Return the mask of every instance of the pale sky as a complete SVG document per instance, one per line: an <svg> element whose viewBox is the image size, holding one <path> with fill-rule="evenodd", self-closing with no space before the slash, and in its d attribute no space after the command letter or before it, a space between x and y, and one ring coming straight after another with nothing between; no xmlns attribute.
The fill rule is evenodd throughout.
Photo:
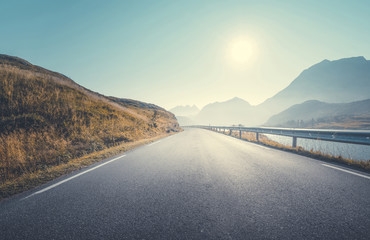
<svg viewBox="0 0 370 240"><path fill-rule="evenodd" d="M224 101L236 96L244 99L253 105L259 104L284 88L305 69L325 59L334 60L347 57L360 56L370 59L370 1L338 0L282 1L187 1L91 1L32 1L2 0L0 19L0 53L21 57L35 64L66 75L83 86L106 95L139 100L156 104L169 109L177 105L189 105L196 104L199 108L214 101Z"/></svg>

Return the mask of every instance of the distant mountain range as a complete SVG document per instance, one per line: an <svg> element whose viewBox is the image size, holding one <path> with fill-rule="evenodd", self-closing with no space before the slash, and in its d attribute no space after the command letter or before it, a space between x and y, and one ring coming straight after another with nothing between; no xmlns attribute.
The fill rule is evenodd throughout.
<svg viewBox="0 0 370 240"><path fill-rule="evenodd" d="M363 57L354 57L352 58L346 58L334 61L325 60L305 70L287 87L275 95L258 106L258 108L261 112L263 117L269 117L282 111L295 104L303 103L308 100L316 100L331 103L345 103L363 100L370 98L370 62Z"/></svg>
<svg viewBox="0 0 370 240"><path fill-rule="evenodd" d="M261 104L256 106L252 106L247 102L239 98L235 98L225 102L218 102L206 105L196 116L185 116L187 121L193 124L204 124L227 125L240 124L248 126L257 126L262 125L273 116L283 111L296 104L300 104L310 100L314 100L325 103L347 103L370 99L370 62L363 57L354 57L352 58L346 58L334 61L325 60L305 70L288 86L272 97ZM339 108L346 105L337 105ZM330 108L335 105L330 105Z"/></svg>
<svg viewBox="0 0 370 240"><path fill-rule="evenodd" d="M200 111L200 109L195 105L189 106L191 105L188 105L184 106L177 106L169 110L171 112L177 116L193 116L197 115Z"/></svg>
<svg viewBox="0 0 370 240"><path fill-rule="evenodd" d="M198 124L209 125L207 124L214 125L221 125L225 123L234 124L238 124L243 123L250 118L253 113L254 108L246 101L240 98L235 97L235 98L229 100L224 102L217 102L209 104L202 108L202 109L196 117L195 115L194 121Z"/></svg>
<svg viewBox="0 0 370 240"><path fill-rule="evenodd" d="M370 129L370 99L367 100L359 101L348 103L327 103L314 100L310 100L303 103L294 105L286 110L282 111L282 112L271 117L264 125L274 127L292 127L315 128L322 128L326 126L333 128L333 127L342 128L353 128Z"/></svg>

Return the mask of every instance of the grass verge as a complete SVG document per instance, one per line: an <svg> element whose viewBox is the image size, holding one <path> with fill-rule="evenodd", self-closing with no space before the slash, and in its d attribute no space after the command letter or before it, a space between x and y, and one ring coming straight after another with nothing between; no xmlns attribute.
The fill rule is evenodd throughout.
<svg viewBox="0 0 370 240"><path fill-rule="evenodd" d="M370 173L370 160L366 161L362 161L345 158L341 156L335 156L330 154L326 154L319 151L310 151L303 148L299 147L294 148L290 146L284 145L270 139L266 136L262 134L259 134L259 141L258 143L254 133L248 132L243 132L241 138L243 140L254 143L262 145L276 149L301 155L307 157L327 162L336 163L358 170L365 172ZM239 139L239 132L232 132L231 136ZM225 132L226 135L229 135L229 132ZM221 133L223 132L218 132Z"/></svg>
<svg viewBox="0 0 370 240"><path fill-rule="evenodd" d="M0 201L19 193L26 191L41 185L64 175L88 166L95 163L99 162L107 158L124 153L135 148L155 141L162 138L175 134L174 132L169 134L164 134L151 138L139 140L134 142L126 143L113 147L100 151L89 154L82 157L71 160L69 162L61 164L56 166L46 167L45 169L39 170L35 172L25 174L18 178L12 180L6 181L0 185Z"/></svg>

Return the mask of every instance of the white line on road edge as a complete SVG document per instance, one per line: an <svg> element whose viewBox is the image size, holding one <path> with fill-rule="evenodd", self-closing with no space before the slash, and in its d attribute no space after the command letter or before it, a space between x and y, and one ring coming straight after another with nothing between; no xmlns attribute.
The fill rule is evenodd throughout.
<svg viewBox="0 0 370 240"><path fill-rule="evenodd" d="M365 175L354 172L340 168L325 164L321 164L324 166L335 169L345 172L355 175L368 179L370 179L370 177Z"/></svg>
<svg viewBox="0 0 370 240"><path fill-rule="evenodd" d="M157 141L152 143L151 143L147 146L151 146L157 143L161 142L162 141Z"/></svg>
<svg viewBox="0 0 370 240"><path fill-rule="evenodd" d="M85 171L75 175L69 178L63 180L50 186L45 188L30 195L20 200L23 200L35 195L42 193L60 185L77 177L82 175L86 173L94 170L100 167L117 160L126 156L127 155L124 155L117 157L99 165Z"/></svg>

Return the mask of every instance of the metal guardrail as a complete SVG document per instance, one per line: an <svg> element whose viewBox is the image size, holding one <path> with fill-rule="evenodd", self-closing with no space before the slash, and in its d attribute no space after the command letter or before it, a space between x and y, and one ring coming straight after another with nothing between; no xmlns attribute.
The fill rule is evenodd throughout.
<svg viewBox="0 0 370 240"><path fill-rule="evenodd" d="M301 138L319 140L337 142L356 144L366 145L370 145L370 131L362 131L332 130L328 130L306 129L298 129L276 128L260 128L240 127L236 126L232 127L222 126L213 126L195 125L191 126L185 126L187 127L200 128L219 131L224 131L228 130L231 136L232 131L239 131L239 136L241 139L241 132L252 132L256 133L256 138L259 142L259 134L268 134L286 136L293 138L292 146L295 147L297 146L297 138Z"/></svg>

